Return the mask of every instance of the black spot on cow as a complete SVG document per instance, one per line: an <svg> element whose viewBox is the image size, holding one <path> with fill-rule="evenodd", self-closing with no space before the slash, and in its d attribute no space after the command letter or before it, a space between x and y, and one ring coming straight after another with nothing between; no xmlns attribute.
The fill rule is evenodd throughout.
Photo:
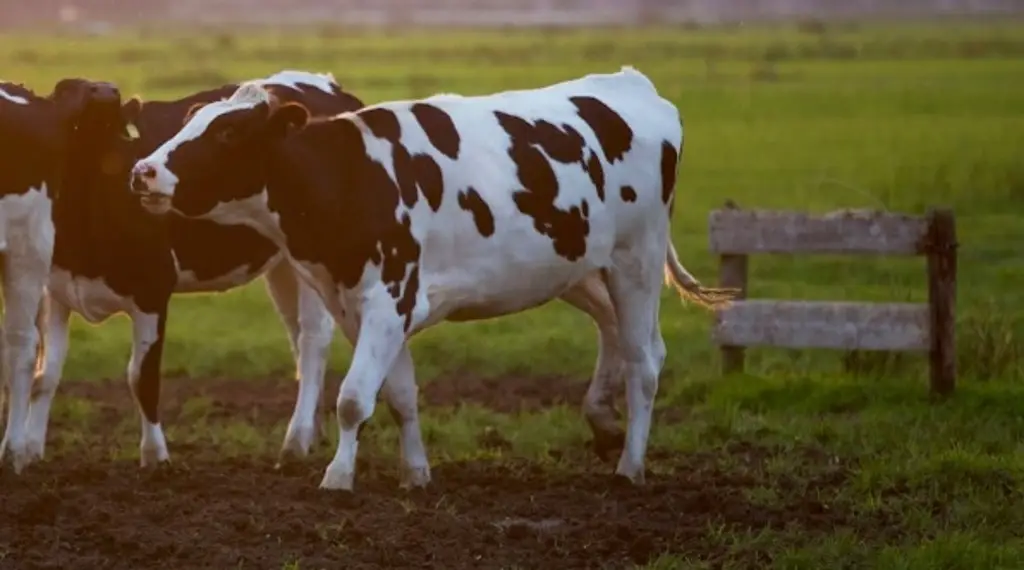
<svg viewBox="0 0 1024 570"><path fill-rule="evenodd" d="M624 202L635 202L637 198L637 194L635 190L632 186L626 185L621 187L620 191L621 197Z"/></svg>
<svg viewBox="0 0 1024 570"><path fill-rule="evenodd" d="M582 202L581 207L581 211L584 217L589 217L589 204L585 198Z"/></svg>
<svg viewBox="0 0 1024 570"><path fill-rule="evenodd" d="M397 117L393 111L387 108L377 107L359 113L359 116L374 135L374 136L396 143L400 140L401 134L401 128Z"/></svg>
<svg viewBox="0 0 1024 570"><path fill-rule="evenodd" d="M582 165L583 153L585 142L582 136L572 126L564 124L559 128L547 121L541 120L533 124L519 117L496 110L495 114L499 123L512 139L519 141L523 144L531 144L540 146L548 156L552 159L565 164L578 163Z"/></svg>
<svg viewBox="0 0 1024 570"><path fill-rule="evenodd" d="M413 157L413 167L419 187L431 209L435 212L439 210L441 204L443 192L443 176L440 168L434 159L428 155L424 154L418 154Z"/></svg>
<svg viewBox="0 0 1024 570"><path fill-rule="evenodd" d="M662 179L662 200L666 205L670 204L674 194L678 156L675 147L669 142L665 140L662 144L661 163L660 167Z"/></svg>
<svg viewBox="0 0 1024 570"><path fill-rule="evenodd" d="M389 288L393 297L396 301L396 312L405 319L404 328L408 331L411 326L412 316L419 284L418 277L418 262L421 251L420 245L411 232L411 220L408 213L403 213L400 223L392 225L380 238L380 248L382 253L381 278ZM395 295L399 288L401 295Z"/></svg>
<svg viewBox="0 0 1024 570"><path fill-rule="evenodd" d="M412 325L413 311L416 304L416 296L418 292L419 284L419 265L417 264L410 269L401 298L397 299L396 308L396 312L405 319L404 326L405 331L409 331Z"/></svg>
<svg viewBox="0 0 1024 570"><path fill-rule="evenodd" d="M438 107L423 103L416 103L411 106L411 111L425 132L431 144L441 152L453 160L457 159L460 149L461 138L450 116Z"/></svg>
<svg viewBox="0 0 1024 570"><path fill-rule="evenodd" d="M495 221L492 213L489 207L476 190L471 187L469 187L458 194L458 200L459 206L471 214L478 231L484 237L489 237L495 233Z"/></svg>
<svg viewBox="0 0 1024 570"><path fill-rule="evenodd" d="M600 159L597 154L591 151L587 162L585 168L597 192L598 198L603 202L605 198L605 180L603 168Z"/></svg>
<svg viewBox="0 0 1024 570"><path fill-rule="evenodd" d="M419 194L415 171L413 164L413 160L404 146L400 144L393 144L392 153L393 166L396 180L402 201L407 208L413 208L418 200Z"/></svg>
<svg viewBox="0 0 1024 570"><path fill-rule="evenodd" d="M431 208L435 212L440 208L443 191L443 178L440 168L431 156L424 154L410 155L406 147L399 142L394 142L392 150L393 167L402 202L408 208L412 208L416 203L421 192Z"/></svg>
<svg viewBox="0 0 1024 570"><path fill-rule="evenodd" d="M496 111L497 118L511 138L509 156L517 166L517 176L524 189L513 193L513 199L521 213L533 217L535 230L551 238L557 254L571 261L578 259L586 253L586 239L589 233L589 223L582 214L579 206L573 206L567 211L556 208L555 203L559 189L558 181L553 168L539 148L536 135L525 121Z"/></svg>
<svg viewBox="0 0 1024 570"><path fill-rule="evenodd" d="M576 96L569 99L576 107L580 116L590 127L597 137L605 156L609 163L613 163L617 160L621 160L632 145L633 131L621 116L598 99L588 96Z"/></svg>
<svg viewBox="0 0 1024 570"><path fill-rule="evenodd" d="M540 145L547 155L554 160L567 164L581 161L585 142L580 134L573 127L564 124L560 128L551 123L541 120L534 125L534 142Z"/></svg>

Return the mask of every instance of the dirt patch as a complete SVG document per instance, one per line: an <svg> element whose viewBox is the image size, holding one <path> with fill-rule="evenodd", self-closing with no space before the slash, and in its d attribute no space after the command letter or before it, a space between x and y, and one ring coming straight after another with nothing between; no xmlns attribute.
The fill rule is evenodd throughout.
<svg viewBox="0 0 1024 570"><path fill-rule="evenodd" d="M356 495L318 491L326 460L320 456L275 470L273 453L221 455L216 445L174 446L174 464L155 470L140 470L133 459L111 460L111 444L126 450L137 445L137 430L120 428L118 436L107 436L109 420L134 422L134 409L126 386L117 381L63 385L62 392L88 398L100 412L84 419L67 414L55 418L50 433L75 433L73 438L50 438L50 459L17 476L0 472L0 570L46 568L279 568L297 561L302 569L409 567L466 568L530 567L626 567L671 551L705 559L715 565L726 558L749 568L765 562L770 554L762 550L739 551L724 532L760 533L764 528L797 530L795 536L812 537L845 526L862 535L887 522L859 518L829 500L847 480L848 467L814 449L772 449L737 443L711 453L681 455L652 448L649 458L660 467L643 488L620 484L606 463L558 460L547 466L520 461L435 462L431 488L410 493L398 490L395 458L374 456L372 448L361 450ZM166 415L184 424L200 397L205 429L216 430L248 418L256 423L285 421L293 408L294 385L286 380L170 380L164 389ZM527 400L538 391L505 381L489 384L500 396L480 390L477 400L495 403ZM799 468L791 475L769 474L765 467L781 456ZM770 500L757 499L763 489L773 492ZM447 402L434 391L433 404ZM544 394L536 402L554 401Z"/></svg>
<svg viewBox="0 0 1024 570"><path fill-rule="evenodd" d="M533 411L558 405L580 406L589 381L562 376L514 376L508 375L485 377L467 371L437 378L427 383L421 390L421 402L428 406L445 407L455 407L465 403L472 403L498 412L511 413L522 411Z"/></svg>
<svg viewBox="0 0 1024 570"><path fill-rule="evenodd" d="M161 389L161 416L165 423L171 423L192 413L200 413L208 419L228 419L262 425L287 421L293 412L298 388L297 382L287 378L198 378L177 377L163 379ZM111 418L115 415L124 416L135 413L135 405L127 384L121 379L105 379L101 380L69 382L59 387L56 400L70 396L85 399L104 416ZM328 394L321 397L322 410L332 409L338 383L328 382Z"/></svg>
<svg viewBox="0 0 1024 570"><path fill-rule="evenodd" d="M188 402L204 401L204 416L215 418L230 418L260 424L287 421L293 411L298 388L297 382L287 377L247 379L227 378L186 378L163 378L161 393L161 410L165 421L172 422L189 411ZM425 383L420 390L420 404L426 407L456 407L466 404L473 404L501 413L529 412L562 404L579 408L587 387L587 381L563 376L480 376L465 371L440 377ZM59 388L58 398L69 395L86 399L103 414L134 414L134 406L128 386L120 378L83 382L68 382ZM321 413L326 417L332 413L340 379L337 375L328 374L325 393L321 397Z"/></svg>
<svg viewBox="0 0 1024 570"><path fill-rule="evenodd" d="M274 471L269 460L220 459L211 453L156 471L140 471L131 463L64 459L35 466L27 477L1 476L5 499L0 504L0 530L3 552L0 568L276 568L297 560L303 568L435 567L454 568L507 567L619 567L645 562L665 552L680 552L710 560L724 555L730 546L715 539L718 533L798 526L811 534L850 524L849 518L815 498L836 481L821 480L820 486L770 506L752 504L742 491L759 483L754 475L725 472L700 457L671 475L653 477L643 489L617 484L608 474L552 472L532 464L475 462L438 465L431 489L409 494L398 491L392 473L372 460L362 462L356 495L326 493L316 490L323 465L302 465ZM762 554L750 552L752 563Z"/></svg>

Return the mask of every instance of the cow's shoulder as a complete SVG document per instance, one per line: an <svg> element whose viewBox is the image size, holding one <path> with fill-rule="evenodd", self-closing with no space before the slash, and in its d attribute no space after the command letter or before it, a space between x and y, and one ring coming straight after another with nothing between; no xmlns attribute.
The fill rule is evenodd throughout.
<svg viewBox="0 0 1024 570"><path fill-rule="evenodd" d="M311 124L295 136L288 146L294 160L289 162L300 167L303 172L279 172L276 179L291 186L288 192L274 192L270 205L272 209L292 212L281 217L281 228L287 239L290 253L295 259L324 266L336 282L349 290L363 284L366 268L376 268L380 282L393 298L400 315L410 323L419 277L417 268L422 248L415 227L425 213L411 208L421 197L419 191L422 183L425 200L433 206L433 192L440 189L440 173L433 157L409 153L398 136L397 117L388 108L378 107L368 118L349 113L330 120ZM329 234L308 232L309 227L323 227Z"/></svg>

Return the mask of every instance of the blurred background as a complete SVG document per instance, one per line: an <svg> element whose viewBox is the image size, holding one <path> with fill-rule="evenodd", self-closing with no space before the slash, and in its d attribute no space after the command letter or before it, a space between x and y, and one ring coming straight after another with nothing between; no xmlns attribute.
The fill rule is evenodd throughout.
<svg viewBox="0 0 1024 570"><path fill-rule="evenodd" d="M155 0L126 2L122 0L41 0L35 1L3 0L0 26L13 29L28 26L53 27L97 31L119 26L158 23L162 26L180 24L314 24L389 26L397 25L436 26L464 25L473 26L529 26L636 25L654 23L689 23L704 24L732 21L765 21L798 18L902 18L965 15L992 15L1024 12L1024 1L1020 0L415 0Z"/></svg>

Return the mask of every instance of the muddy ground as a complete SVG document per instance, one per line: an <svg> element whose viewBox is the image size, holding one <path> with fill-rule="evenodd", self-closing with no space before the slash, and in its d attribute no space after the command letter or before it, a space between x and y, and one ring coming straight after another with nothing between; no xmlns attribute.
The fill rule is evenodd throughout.
<svg viewBox="0 0 1024 570"><path fill-rule="evenodd" d="M715 453L680 456L653 448L650 455L669 471L650 476L642 489L619 485L610 474L614 466L593 461L554 470L524 461L440 463L435 459L431 489L408 494L398 491L393 458L376 458L363 449L355 496L317 491L325 461L321 457L275 470L275 454L223 458L212 448L171 443L172 466L142 472L131 459L112 459L103 428L135 416L126 386L120 381L63 384L58 397L78 396L92 401L99 410L86 425L66 415L53 417L47 462L31 467L19 477L4 471L0 479L0 569L285 568L297 561L300 568L620 568L649 561L666 552L684 553L713 563L741 559L754 568L768 561L769 551L738 551L721 534L788 528L812 534L872 524L821 502L845 482L849 468L808 448L805 461L822 467L800 481L768 480L764 464L777 450L740 443ZM164 406L167 425L180 418L184 401L201 394L213 401L207 422L247 421L268 427L287 421L293 406L294 386L287 381L207 380L164 380ZM433 382L422 390L423 413L467 399L500 411L538 408L565 401L577 406L584 390L582 383L558 378L484 380L463 373ZM779 498L751 503L749 489L772 484ZM74 447L53 437L58 430L80 432L82 441ZM115 443L134 447L136 433Z"/></svg>

